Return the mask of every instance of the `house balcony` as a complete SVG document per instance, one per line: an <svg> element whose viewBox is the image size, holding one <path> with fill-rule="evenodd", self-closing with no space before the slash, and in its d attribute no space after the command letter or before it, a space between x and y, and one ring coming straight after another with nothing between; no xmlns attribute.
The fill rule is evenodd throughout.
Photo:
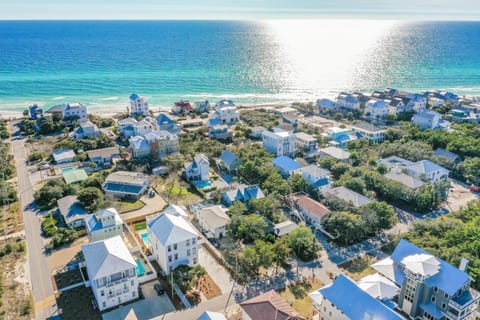
<svg viewBox="0 0 480 320"><path fill-rule="evenodd" d="M445 314L448 319L455 320L460 320L469 319L473 317L478 307L478 303L480 299L480 293L470 287L469 290L464 292L459 296L457 296L451 299L448 304L448 308Z"/></svg>
<svg viewBox="0 0 480 320"><path fill-rule="evenodd" d="M131 279L127 277L125 278L123 278L119 280L112 282L108 282L106 285L106 287L113 287L127 282Z"/></svg>

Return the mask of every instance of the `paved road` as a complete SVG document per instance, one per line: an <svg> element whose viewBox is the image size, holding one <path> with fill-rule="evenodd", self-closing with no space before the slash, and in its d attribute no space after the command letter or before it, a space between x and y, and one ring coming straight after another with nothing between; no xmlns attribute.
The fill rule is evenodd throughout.
<svg viewBox="0 0 480 320"><path fill-rule="evenodd" d="M24 145L26 139L20 139L14 135L19 132L17 126L12 126L12 131L14 138L11 139L12 147L17 170L19 194L24 221L29 265L31 278L31 283L35 305L36 319L45 319L53 315L56 309L54 292L50 273L47 266L46 256L44 255L43 240L41 236L41 231L39 219L34 210L34 203L32 186L28 174L26 166L26 153Z"/></svg>

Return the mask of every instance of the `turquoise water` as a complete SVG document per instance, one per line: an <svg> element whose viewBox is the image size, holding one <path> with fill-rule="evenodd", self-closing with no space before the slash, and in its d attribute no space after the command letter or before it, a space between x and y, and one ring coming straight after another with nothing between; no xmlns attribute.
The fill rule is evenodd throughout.
<svg viewBox="0 0 480 320"><path fill-rule="evenodd" d="M239 104L301 101L333 96L343 90L357 90L370 91L387 87L416 91L431 89L447 89L463 94L480 94L480 22L420 22L404 23L376 20L294 20L254 22L195 21L0 21L0 111L21 111L32 102L49 107L62 102L83 102L92 110L125 110L129 94L133 92L146 96L153 107L168 106L180 99L194 100L231 98Z"/></svg>
<svg viewBox="0 0 480 320"><path fill-rule="evenodd" d="M147 247L150 245L149 240L149 233L147 232L143 233L141 233L140 236L142 239L142 240Z"/></svg>
<svg viewBox="0 0 480 320"><path fill-rule="evenodd" d="M142 259L136 259L137 269L137 274L138 276L142 276L146 273L146 269L141 260Z"/></svg>
<svg viewBox="0 0 480 320"><path fill-rule="evenodd" d="M62 168L61 171L63 173L72 171L75 169L72 167L65 167L67 168Z"/></svg>
<svg viewBox="0 0 480 320"><path fill-rule="evenodd" d="M195 186L199 189L201 190L209 188L213 187L212 186L212 185L210 181L197 181L199 182L194 182Z"/></svg>

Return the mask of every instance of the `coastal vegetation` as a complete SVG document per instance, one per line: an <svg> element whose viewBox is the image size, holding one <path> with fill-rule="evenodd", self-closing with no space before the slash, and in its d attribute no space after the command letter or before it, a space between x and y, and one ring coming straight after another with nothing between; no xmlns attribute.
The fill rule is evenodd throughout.
<svg viewBox="0 0 480 320"><path fill-rule="evenodd" d="M450 213L437 219L432 219L417 221L408 233L404 235L406 239L421 247L425 250L443 259L456 266L458 266L462 257L469 259L468 272L473 278L473 285L476 289L480 289L480 254L478 250L480 247L480 239L478 236L480 233L480 201L475 201L459 211Z"/></svg>
<svg viewBox="0 0 480 320"><path fill-rule="evenodd" d="M78 236L77 232L73 229L65 228L59 226L59 220L54 217L53 213L49 213L42 222L41 226L44 236L51 239L47 247L49 249L54 249L66 244L73 242Z"/></svg>
<svg viewBox="0 0 480 320"><path fill-rule="evenodd" d="M279 115L272 112L268 112L264 109L257 109L255 110L241 110L240 115L240 119L250 127L261 126L265 127L265 128L270 130L274 127L279 125L281 121L282 117Z"/></svg>

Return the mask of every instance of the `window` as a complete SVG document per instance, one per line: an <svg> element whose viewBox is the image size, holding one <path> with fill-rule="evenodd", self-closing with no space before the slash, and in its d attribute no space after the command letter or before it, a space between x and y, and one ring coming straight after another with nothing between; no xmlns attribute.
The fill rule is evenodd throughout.
<svg viewBox="0 0 480 320"><path fill-rule="evenodd" d="M190 249L187 249L187 256L190 256Z"/></svg>
<svg viewBox="0 0 480 320"><path fill-rule="evenodd" d="M433 295L431 298L432 303L434 303L436 299L435 295L434 297Z"/></svg>
<svg viewBox="0 0 480 320"><path fill-rule="evenodd" d="M195 263L196 265L197 261L194 257L193 262L194 265Z"/></svg>
<svg viewBox="0 0 480 320"><path fill-rule="evenodd" d="M171 247L172 246L168 245L168 252L171 252Z"/></svg>
<svg viewBox="0 0 480 320"><path fill-rule="evenodd" d="M441 305L442 309L446 310L444 309L446 309L446 303L444 302L443 301Z"/></svg>
<svg viewBox="0 0 480 320"><path fill-rule="evenodd" d="M133 281L135 280L131 280L131 286L133 287L135 282Z"/></svg>
<svg viewBox="0 0 480 320"><path fill-rule="evenodd" d="M405 296L404 295L405 300L406 300L412 303L415 295L416 288L414 283L410 280L408 280L406 285Z"/></svg>
<svg viewBox="0 0 480 320"><path fill-rule="evenodd" d="M175 243L173 247L174 247L174 250L177 250L177 244Z"/></svg>
<svg viewBox="0 0 480 320"><path fill-rule="evenodd" d="M134 290L132 293L132 297L135 298L136 297L136 293Z"/></svg>
<svg viewBox="0 0 480 320"><path fill-rule="evenodd" d="M446 299L449 298L448 294L446 293L444 293L444 296Z"/></svg>
<svg viewBox="0 0 480 320"><path fill-rule="evenodd" d="M101 296L104 296L105 292L104 294L104 290L101 290L100 294L101 292Z"/></svg>
<svg viewBox="0 0 480 320"><path fill-rule="evenodd" d="M106 308L106 302L102 302L102 308Z"/></svg>
<svg viewBox="0 0 480 320"><path fill-rule="evenodd" d="M190 240L188 240L190 239L186 240L186 246L190 246Z"/></svg>
<svg viewBox="0 0 480 320"><path fill-rule="evenodd" d="M174 260L178 260L178 255L179 254L175 253L174 258Z"/></svg>
<svg viewBox="0 0 480 320"><path fill-rule="evenodd" d="M168 261L171 262L172 262L172 255L169 255L168 257Z"/></svg>
<svg viewBox="0 0 480 320"><path fill-rule="evenodd" d="M197 254L196 253L196 248L193 248L192 251L193 255Z"/></svg>
<svg viewBox="0 0 480 320"><path fill-rule="evenodd" d="M192 244L195 244L196 243L196 239L194 238L192 238Z"/></svg>
<svg viewBox="0 0 480 320"><path fill-rule="evenodd" d="M433 290L436 294L438 291L438 287L434 287Z"/></svg>

